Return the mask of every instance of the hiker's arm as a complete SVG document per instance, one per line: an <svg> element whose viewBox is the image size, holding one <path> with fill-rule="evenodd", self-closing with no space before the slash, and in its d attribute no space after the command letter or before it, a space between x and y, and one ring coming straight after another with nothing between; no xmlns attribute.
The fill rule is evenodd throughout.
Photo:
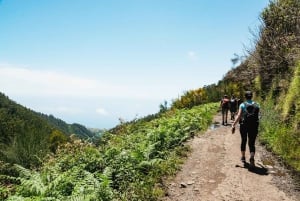
<svg viewBox="0 0 300 201"><path fill-rule="evenodd" d="M237 116L232 125L232 128L236 126L234 125L238 124L236 123L239 122L240 119L242 114L242 110L240 106Z"/></svg>

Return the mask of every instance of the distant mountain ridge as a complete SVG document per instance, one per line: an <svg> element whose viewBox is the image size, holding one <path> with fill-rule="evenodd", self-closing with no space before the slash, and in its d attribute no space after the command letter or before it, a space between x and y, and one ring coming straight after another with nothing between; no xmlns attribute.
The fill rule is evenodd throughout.
<svg viewBox="0 0 300 201"><path fill-rule="evenodd" d="M35 116L39 117L45 121L47 121L43 123L49 124L50 127L53 127L57 129L63 133L68 136L69 135L74 134L83 139L90 138L94 137L94 133L88 129L83 125L77 123L69 124L62 120L53 116L54 115L49 115L34 111L23 106L10 99L4 94L0 92L0 109L3 110L7 110L7 115L8 115L13 111L18 111L19 108L19 110L32 115L37 115ZM20 114L16 113L17 117ZM26 114L25 116L22 117L26 117Z"/></svg>
<svg viewBox="0 0 300 201"><path fill-rule="evenodd" d="M28 161L37 160L36 157L41 158L47 154L50 150L55 151L59 144L64 142L68 139L70 135L75 134L78 138L83 139L93 140L98 137L98 135L89 130L84 126L77 123L68 124L62 120L57 118L52 115L48 115L36 112L21 105L10 99L4 94L0 92L0 160L11 162L17 162L26 166Z"/></svg>
<svg viewBox="0 0 300 201"><path fill-rule="evenodd" d="M62 120L53 116L54 115L48 115L41 113L35 113L38 115L42 118L46 120L49 124L67 135L74 134L83 139L92 138L94 137L94 133L92 132L83 125L77 123L69 124Z"/></svg>

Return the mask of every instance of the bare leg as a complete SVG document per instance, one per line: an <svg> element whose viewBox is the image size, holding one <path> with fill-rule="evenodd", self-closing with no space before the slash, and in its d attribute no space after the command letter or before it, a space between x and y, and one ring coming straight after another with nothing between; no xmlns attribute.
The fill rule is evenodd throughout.
<svg viewBox="0 0 300 201"><path fill-rule="evenodd" d="M228 112L228 110L226 110L225 113L225 125L227 125Z"/></svg>

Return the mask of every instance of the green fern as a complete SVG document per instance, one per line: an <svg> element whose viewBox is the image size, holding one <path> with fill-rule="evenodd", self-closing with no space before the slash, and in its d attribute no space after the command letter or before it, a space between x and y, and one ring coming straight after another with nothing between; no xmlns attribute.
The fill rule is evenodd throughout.
<svg viewBox="0 0 300 201"><path fill-rule="evenodd" d="M19 178L21 182L20 190L22 195L44 195L45 192L47 188L46 187L43 182L41 175L39 172L29 170L19 165L15 165L15 168L19 171L20 175L20 178Z"/></svg>
<svg viewBox="0 0 300 201"><path fill-rule="evenodd" d="M96 147L78 140L59 148L54 156L49 156L45 161L39 171L29 170L20 166L16 166L20 175L17 181L20 181L21 185L16 185L16 192L8 200L53 201L65 200L70 201L76 200L90 201L133 200L154 200L164 191L155 184L160 182L160 178L175 173L185 148L177 145L190 138L190 131L197 132L206 127L210 122L211 116L216 110L218 104L212 104L209 106L201 106L193 108L189 110L176 110L162 114L161 118L153 119L150 121L141 121L122 125L122 129L115 135L110 134L109 140L99 147Z"/></svg>

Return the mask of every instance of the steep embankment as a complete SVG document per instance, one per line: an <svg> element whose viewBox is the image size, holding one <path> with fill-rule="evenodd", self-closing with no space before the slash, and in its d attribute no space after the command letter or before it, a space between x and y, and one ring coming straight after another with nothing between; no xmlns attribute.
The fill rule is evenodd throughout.
<svg viewBox="0 0 300 201"><path fill-rule="evenodd" d="M231 134L229 126L220 126L221 118L220 114L215 117L215 127L209 130L204 134L189 141L192 151L183 165L181 170L173 180L166 182L168 190L168 194L163 201L185 201L189 200L198 201L202 200L209 201L230 201L234 200L247 201L280 201L284 200L291 201L295 201L300 200L300 193L299 189L297 190L290 177L287 170L278 164L270 155L266 150L257 143L256 167L250 170L247 162L245 166L240 161L240 139L239 132ZM247 160L249 157L249 153L247 153Z"/></svg>

